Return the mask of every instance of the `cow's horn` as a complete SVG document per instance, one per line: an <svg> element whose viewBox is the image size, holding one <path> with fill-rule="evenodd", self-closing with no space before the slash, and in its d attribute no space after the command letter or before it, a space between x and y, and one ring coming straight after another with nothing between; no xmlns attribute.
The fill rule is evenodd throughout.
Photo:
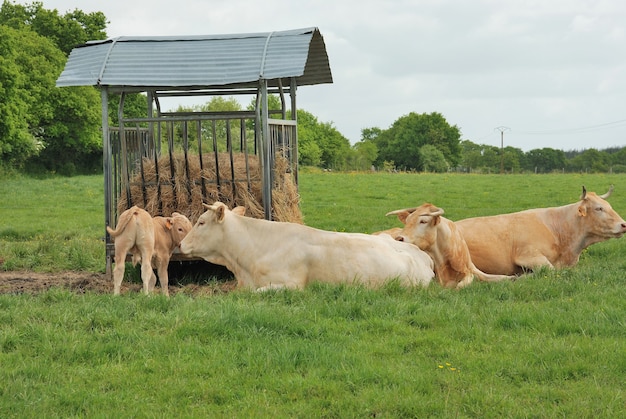
<svg viewBox="0 0 626 419"><path fill-rule="evenodd" d="M425 215L429 215L435 217L435 216L439 216L444 214L444 210L442 208L438 208L438 210L437 211L426 214L422 214Z"/></svg>
<svg viewBox="0 0 626 419"><path fill-rule="evenodd" d="M417 208L409 208L405 209L397 210L387 213L386 216L395 215L405 211L411 213L415 212ZM433 216L433 217L442 215L444 214L444 210L438 207L437 211L433 212L420 214L420 216Z"/></svg>
<svg viewBox="0 0 626 419"><path fill-rule="evenodd" d="M400 213L405 212L413 213L417 208L418 207L414 207L412 208L408 208L396 210L392 211L387 213L386 216L396 215Z"/></svg>
<svg viewBox="0 0 626 419"><path fill-rule="evenodd" d="M582 188L582 192L580 200L584 200L586 198L586 194L587 192L585 187L583 184Z"/></svg>
<svg viewBox="0 0 626 419"><path fill-rule="evenodd" d="M599 198L606 199L612 194L614 187L614 185L610 185L610 187L608 191L604 194L599 196L601 197Z"/></svg>

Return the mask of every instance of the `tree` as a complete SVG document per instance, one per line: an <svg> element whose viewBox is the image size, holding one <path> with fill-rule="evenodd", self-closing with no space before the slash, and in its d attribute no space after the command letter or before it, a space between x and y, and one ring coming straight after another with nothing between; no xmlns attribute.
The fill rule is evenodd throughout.
<svg viewBox="0 0 626 419"><path fill-rule="evenodd" d="M361 141L364 142L376 142L377 138L379 137L383 130L377 127L372 127L368 128L363 128L361 131Z"/></svg>
<svg viewBox="0 0 626 419"><path fill-rule="evenodd" d="M472 170L476 170L482 166L482 150L484 146L474 143L469 140L465 140L460 143L461 147L461 167L465 170L463 171L471 172Z"/></svg>
<svg viewBox="0 0 626 419"><path fill-rule="evenodd" d="M223 152L228 151L228 130L230 133L231 147L235 144L239 144L241 139L241 122L237 119L221 120L212 121L211 124L202 124L201 139L206 144L212 144L215 135L218 151ZM189 107L179 106L175 112L235 112L243 110L241 104L233 97L214 96L206 103ZM187 138L190 149L197 149L197 124L189 124L187 127ZM253 124L244 124L246 143L247 147L253 147L254 137ZM183 136L182 125L177 125L177 137L182 140Z"/></svg>
<svg viewBox="0 0 626 419"><path fill-rule="evenodd" d="M563 151L550 148L544 148L540 149L534 149L526 153L526 164L525 168L530 171L544 173L548 173L557 170L563 170L566 164L565 155Z"/></svg>
<svg viewBox="0 0 626 419"><path fill-rule="evenodd" d="M611 154L610 153L611 163L610 161L611 167L611 171L615 173L626 173L626 146Z"/></svg>
<svg viewBox="0 0 626 419"><path fill-rule="evenodd" d="M434 112L430 114L421 114L411 113L401 117L394 122L390 128L380 133L376 138L375 142L379 150L378 162L394 160L397 166L408 169L424 170L420 152L421 147L425 145L432 145L441 152L449 165L456 166L461 159L460 132L456 126L450 126L441 114Z"/></svg>
<svg viewBox="0 0 626 419"><path fill-rule="evenodd" d="M427 144L420 148L420 152L423 169L423 171L428 172L445 172L449 169L449 165L448 165L442 152L433 145Z"/></svg>
<svg viewBox="0 0 626 419"><path fill-rule="evenodd" d="M4 109L0 123L2 159L5 163L18 167L26 165L31 169L36 168L73 175L77 170L90 171L101 169L100 96L94 87L78 87L56 88L56 80L64 66L70 46L86 41L87 37L104 35L104 20L102 14L85 14L78 11L61 17L56 10L48 11L38 2L25 6L4 1L0 10L0 41L3 65L0 71L0 83L4 91L0 101ZM6 78L18 71L18 76L7 82Z"/></svg>
<svg viewBox="0 0 626 419"><path fill-rule="evenodd" d="M36 137L30 130L28 122L30 101L27 93L23 88L25 80L21 67L14 58L19 47L20 37L18 31L0 25L0 161L9 166L21 166L27 158L36 153L39 149Z"/></svg>
<svg viewBox="0 0 626 419"><path fill-rule="evenodd" d="M570 168L575 171L588 172L594 173L595 172L608 172L611 160L611 157L608 153L591 148L586 150L571 160Z"/></svg>
<svg viewBox="0 0 626 419"><path fill-rule="evenodd" d="M361 141L356 143L355 143L352 149L354 152L354 159L352 167L358 170L369 170L376 159L378 155L378 151L377 147L373 141Z"/></svg>
<svg viewBox="0 0 626 419"><path fill-rule="evenodd" d="M42 2L34 2L28 5L15 4L5 0L0 11L0 23L18 30L28 28L52 42L67 56L76 45L83 44L89 40L107 39L105 29L108 23L105 16L102 12L85 13L78 9L61 16L56 9L52 10L44 9Z"/></svg>
<svg viewBox="0 0 626 419"><path fill-rule="evenodd" d="M133 93L129 94L126 94L124 98L124 103L123 114L124 118L132 118L147 117L147 106L148 108L147 96L143 93ZM109 123L113 126L119 126L118 111L121 95L119 94L109 94L108 106L109 110Z"/></svg>
<svg viewBox="0 0 626 419"><path fill-rule="evenodd" d="M350 150L349 140L342 135L331 123L327 123L319 122L315 116L305 110L299 109L297 112L298 130L299 152L299 160L302 165L305 160L312 160L313 155L307 155L302 153L315 153L320 152L319 161L320 165L327 168L340 169L346 168L347 163Z"/></svg>
<svg viewBox="0 0 626 419"><path fill-rule="evenodd" d="M504 148L503 163L504 168L505 172L513 173L521 171L522 164L525 160L525 154L521 149L509 146Z"/></svg>

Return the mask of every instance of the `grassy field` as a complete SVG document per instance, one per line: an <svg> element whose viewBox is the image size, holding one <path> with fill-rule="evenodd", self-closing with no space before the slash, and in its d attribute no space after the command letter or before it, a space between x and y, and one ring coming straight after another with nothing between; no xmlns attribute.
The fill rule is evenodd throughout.
<svg viewBox="0 0 626 419"><path fill-rule="evenodd" d="M267 417L557 417L610 418L626 416L626 308L624 290L626 241L619 239L597 244L585 251L578 266L558 271L545 271L511 282L494 284L476 283L461 291L446 290L434 284L427 289L404 289L392 283L378 291L354 286L313 286L303 291L284 291L259 294L241 291L195 298L181 293L167 299L161 296L80 294L58 289L35 295L0 295L0 417ZM429 201L445 209L447 218L454 219L575 202L584 184L588 190L604 193L612 183L616 189L609 201L622 216L626 216L626 175L546 175L534 176L302 173L300 177L303 213L307 224L330 230L371 232L398 225L398 221L384 216L387 211ZM100 176L35 180L21 178L0 180L0 254L3 269L58 271L66 269L104 270L103 215Z"/></svg>

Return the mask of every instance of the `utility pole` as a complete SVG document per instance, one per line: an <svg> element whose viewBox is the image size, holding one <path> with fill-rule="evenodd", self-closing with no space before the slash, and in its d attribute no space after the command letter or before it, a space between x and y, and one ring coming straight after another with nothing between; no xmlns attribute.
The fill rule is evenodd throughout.
<svg viewBox="0 0 626 419"><path fill-rule="evenodd" d="M500 174L504 174L504 156L503 143L504 131L510 130L510 127L500 126L496 128L495 129L495 130L499 130L501 134L501 146L500 167Z"/></svg>

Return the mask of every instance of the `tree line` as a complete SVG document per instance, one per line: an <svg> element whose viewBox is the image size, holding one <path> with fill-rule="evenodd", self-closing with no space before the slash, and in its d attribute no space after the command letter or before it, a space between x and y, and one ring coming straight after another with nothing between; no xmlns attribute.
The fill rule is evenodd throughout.
<svg viewBox="0 0 626 419"><path fill-rule="evenodd" d="M96 173L102 170L101 108L99 91L93 86L56 88L56 80L62 71L73 47L91 40L106 39L107 20L103 12L85 13L78 9L61 15L58 11L45 9L40 1L23 6L4 0L0 9L0 169L19 170L34 173L58 173L66 175ZM312 113L300 108L297 112L299 165L338 170L392 170L431 172L511 173L586 172L626 173L626 147L601 150L564 151L548 148L525 151L512 147L501 148L475 143L462 137L458 127L448 123L440 113L410 113L400 117L388 128L369 127L362 129L359 141L353 144L337 130L333 123L321 121ZM235 99L216 97L207 103L188 110L218 111L225 110L240 110L241 106ZM128 117L146 116L145 96L136 93L126 98L124 113ZM279 109L278 98L270 96L269 109ZM112 94L110 107L116 110L119 97ZM112 115L110 123L115 126L116 115ZM255 106L253 98L248 108Z"/></svg>

